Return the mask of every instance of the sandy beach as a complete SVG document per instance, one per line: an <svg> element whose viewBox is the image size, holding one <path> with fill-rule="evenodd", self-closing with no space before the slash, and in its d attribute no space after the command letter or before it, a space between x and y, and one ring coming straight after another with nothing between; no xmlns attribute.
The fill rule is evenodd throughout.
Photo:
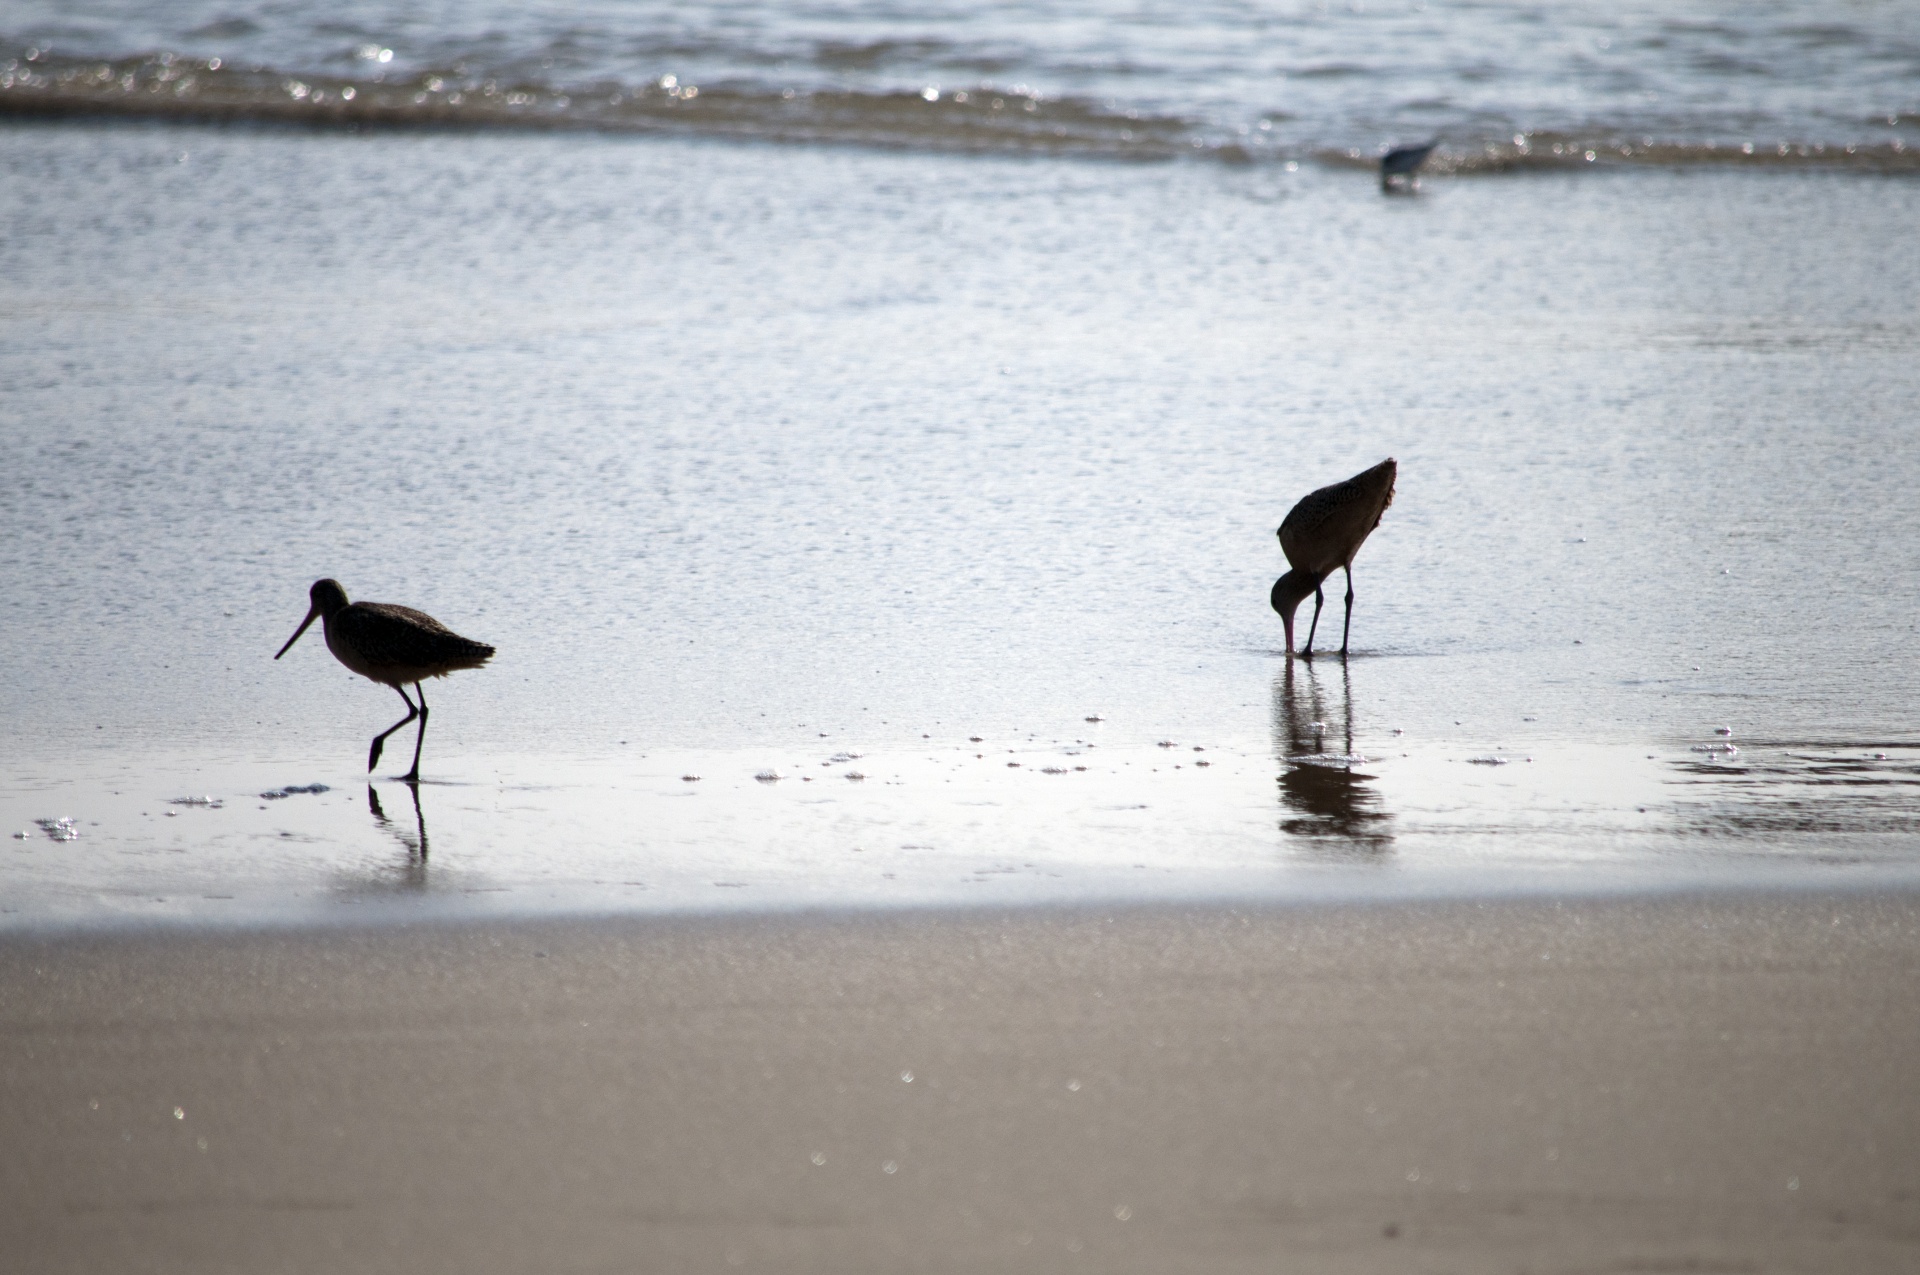
<svg viewBox="0 0 1920 1275"><path fill-rule="evenodd" d="M1920 1035L1911 996L1920 957L1920 895L1795 894L1586 901L586 921L215 934L8 936L0 947L0 1223L15 1271L1039 1270L1168 1271L1911 1271L1920 1259Z"/></svg>

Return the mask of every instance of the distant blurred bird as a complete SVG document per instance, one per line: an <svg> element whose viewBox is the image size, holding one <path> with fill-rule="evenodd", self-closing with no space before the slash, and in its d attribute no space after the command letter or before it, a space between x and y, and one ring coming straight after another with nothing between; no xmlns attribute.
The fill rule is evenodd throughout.
<svg viewBox="0 0 1920 1275"><path fill-rule="evenodd" d="M1392 501L1398 465L1392 457L1352 478L1311 492L1294 506L1276 532L1291 569L1273 584L1270 603L1284 622L1288 655L1293 655L1293 621L1297 606L1311 593L1317 606L1302 657L1312 658L1311 645L1323 604L1322 581L1337 567L1347 571L1346 614L1340 655L1347 656L1353 598L1351 566L1355 556Z"/></svg>
<svg viewBox="0 0 1920 1275"><path fill-rule="evenodd" d="M1393 190L1397 178L1410 189L1416 180L1417 172L1438 145L1440 139L1436 138L1423 145L1390 149L1380 160L1381 187L1383 191Z"/></svg>
<svg viewBox="0 0 1920 1275"><path fill-rule="evenodd" d="M317 618L321 618L328 648L346 668L375 682L392 686L408 706L408 715L372 739L368 763L369 772L377 764L387 737L418 716L419 722L412 768L402 779L416 783L428 712L421 683L425 679L483 665L494 653L494 647L459 636L428 615L400 605L364 602L350 603L341 585L332 579L320 579L310 587L310 613L274 658L279 660ZM402 687L411 682L420 698L417 707Z"/></svg>

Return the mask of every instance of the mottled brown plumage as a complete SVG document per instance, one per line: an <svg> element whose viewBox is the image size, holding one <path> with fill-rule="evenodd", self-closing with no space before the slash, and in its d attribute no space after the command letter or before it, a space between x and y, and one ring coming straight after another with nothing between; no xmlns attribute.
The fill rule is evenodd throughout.
<svg viewBox="0 0 1920 1275"><path fill-rule="evenodd" d="M412 768L404 778L415 782L428 713L421 681L464 669L481 667L495 652L492 646L464 638L422 612L396 604L361 602L350 604L342 587L333 579L321 579L310 588L310 610L305 620L274 658L284 655L317 617L322 620L326 646L346 668L370 680L393 687L409 708L408 715L373 739L367 768L371 771L381 755L385 739L417 716L420 720ZM411 682L420 698L417 707L402 688Z"/></svg>
<svg viewBox="0 0 1920 1275"><path fill-rule="evenodd" d="M1300 601L1312 593L1316 601L1314 619L1302 655L1310 659L1312 642L1323 601L1322 582L1336 567L1347 572L1346 614L1341 655L1347 655L1353 597L1351 566L1358 551L1393 500L1397 463L1391 458L1345 481L1320 488L1297 502L1276 532L1292 570L1275 582L1270 600L1285 625L1288 654L1293 653L1293 615Z"/></svg>

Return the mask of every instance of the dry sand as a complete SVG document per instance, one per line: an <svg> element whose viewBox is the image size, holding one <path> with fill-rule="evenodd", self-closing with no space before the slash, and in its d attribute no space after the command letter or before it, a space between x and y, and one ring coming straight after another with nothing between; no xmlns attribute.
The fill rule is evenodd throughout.
<svg viewBox="0 0 1920 1275"><path fill-rule="evenodd" d="M1920 896L1742 897L709 920L636 919L350 931L8 937L0 942L0 1221L8 1271L1196 1271L1913 1271L1920 1268Z"/></svg>

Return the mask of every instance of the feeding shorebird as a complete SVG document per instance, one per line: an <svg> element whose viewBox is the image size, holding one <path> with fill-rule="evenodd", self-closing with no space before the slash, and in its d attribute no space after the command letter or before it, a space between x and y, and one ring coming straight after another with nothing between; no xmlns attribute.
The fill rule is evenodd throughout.
<svg viewBox="0 0 1920 1275"><path fill-rule="evenodd" d="M1354 557L1391 503L1398 469L1395 460L1391 458L1349 479L1311 492L1294 506L1276 532L1291 569L1272 586L1271 605L1284 621L1288 655L1293 655L1293 618L1298 605L1311 593L1317 606L1302 656L1311 659L1311 645L1323 603L1322 582L1336 567L1347 571L1346 614L1340 655L1347 656L1353 598L1351 567Z"/></svg>
<svg viewBox="0 0 1920 1275"><path fill-rule="evenodd" d="M1392 148L1380 160L1381 187L1383 191L1393 190L1395 178L1403 179L1409 189L1415 184L1417 172L1438 145L1439 138L1422 145Z"/></svg>
<svg viewBox="0 0 1920 1275"><path fill-rule="evenodd" d="M428 615L402 605L366 602L350 603L342 586L332 579L320 579L311 586L309 614L274 658L282 657L317 618L321 619L327 648L352 672L395 689L409 708L408 715L372 739L367 770L376 766L387 737L417 717L420 721L412 767L403 779L416 783L428 713L421 681L484 664L494 653L494 647L459 636ZM412 682L419 697L418 705L405 694L404 685Z"/></svg>

